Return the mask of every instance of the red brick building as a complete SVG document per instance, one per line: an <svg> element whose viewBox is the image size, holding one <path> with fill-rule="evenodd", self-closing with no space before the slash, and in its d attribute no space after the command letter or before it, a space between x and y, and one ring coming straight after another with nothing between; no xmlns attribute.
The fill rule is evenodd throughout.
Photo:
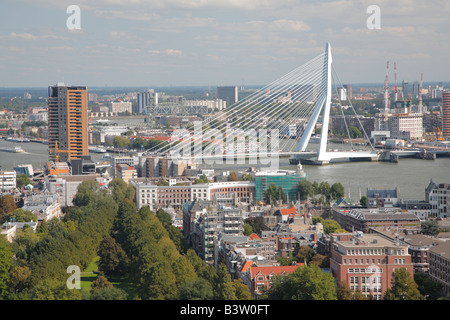
<svg viewBox="0 0 450 320"><path fill-rule="evenodd" d="M359 290L366 296L371 295L376 299L380 300L387 289L391 287L391 282L392 274L396 269L405 268L413 276L413 265L411 261L411 256L408 252L408 245L398 243L374 234L364 234L361 232L352 233L332 234L330 244L331 250L330 267L334 276L338 282L346 282L352 290Z"/></svg>
<svg viewBox="0 0 450 320"><path fill-rule="evenodd" d="M283 275L287 275L295 271L299 267L303 267L305 264L301 263L293 266L270 266L252 267L248 268L247 273L248 277L246 283L250 285L250 292L253 297L255 297L262 293L262 290L266 289L270 289L272 280L275 276Z"/></svg>

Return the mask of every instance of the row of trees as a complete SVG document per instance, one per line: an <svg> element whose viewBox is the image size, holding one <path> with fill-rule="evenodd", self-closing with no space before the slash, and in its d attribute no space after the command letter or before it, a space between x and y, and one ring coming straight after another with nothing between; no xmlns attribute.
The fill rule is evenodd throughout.
<svg viewBox="0 0 450 320"><path fill-rule="evenodd" d="M151 139L147 140L140 137L135 138L131 140L128 137L124 136L116 136L113 140L113 146L117 148L133 149L137 150L141 150L141 149L145 150L150 149L157 146L162 146L166 143L164 141L157 139Z"/></svg>
<svg viewBox="0 0 450 320"><path fill-rule="evenodd" d="M334 200L345 196L345 189L341 183L335 183L331 185L327 182L321 182L320 184L315 181L312 183L307 180L301 180L298 185L298 189L300 196L300 200L312 199L313 202L330 204L331 200Z"/></svg>

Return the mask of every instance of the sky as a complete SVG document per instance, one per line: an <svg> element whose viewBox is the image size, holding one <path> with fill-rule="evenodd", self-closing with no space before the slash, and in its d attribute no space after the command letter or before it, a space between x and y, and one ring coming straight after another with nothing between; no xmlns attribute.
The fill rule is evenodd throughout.
<svg viewBox="0 0 450 320"><path fill-rule="evenodd" d="M266 85L324 52L327 41L331 44L334 68L343 83L384 83L387 61L390 61L390 82L394 80L393 63L397 65L397 80L418 81L422 72L424 81L450 81L450 64L448 60L450 49L450 1L384 0L356 1L334 0L326 1L276 0L72 0L1 0L0 7L0 87L46 87L62 81L70 85L103 86L131 86L148 87L177 86ZM66 10L71 4L80 7L80 30L69 30L66 23L73 13ZM374 17L366 8L374 4L380 8L380 29L369 29L366 22Z"/></svg>

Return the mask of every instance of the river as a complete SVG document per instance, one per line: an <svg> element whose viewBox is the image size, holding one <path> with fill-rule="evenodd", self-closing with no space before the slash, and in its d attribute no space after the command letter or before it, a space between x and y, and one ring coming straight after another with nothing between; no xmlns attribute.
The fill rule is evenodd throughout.
<svg viewBox="0 0 450 320"><path fill-rule="evenodd" d="M450 183L450 158L438 158L434 160L406 159L400 159L398 163L380 162L346 162L321 166L307 165L302 166L310 182L318 182L327 181L330 185L336 182L342 183L346 190L346 195L355 201L359 201L360 195L365 195L368 188L398 188L399 198L407 200L425 200L425 189L432 178L436 183ZM16 153L0 152L0 162L1 170L11 170L19 164L32 164L34 169L44 167L48 159L48 145L37 143L12 143L0 138L0 147L20 145L27 153ZM258 167L258 165L246 164L232 166L223 164L204 165L207 168L212 168L219 172L227 170L245 170L251 166ZM289 164L289 158L279 158L279 169L295 170L297 166ZM329 149L348 149L350 146L329 143ZM99 161L103 155L95 153L91 154L93 161Z"/></svg>

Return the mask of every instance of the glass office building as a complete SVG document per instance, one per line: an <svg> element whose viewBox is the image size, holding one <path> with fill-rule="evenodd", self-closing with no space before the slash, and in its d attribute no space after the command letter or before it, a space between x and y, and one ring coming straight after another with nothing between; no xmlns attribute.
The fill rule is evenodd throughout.
<svg viewBox="0 0 450 320"><path fill-rule="evenodd" d="M274 183L277 187L281 186L286 195L289 200L297 200L298 196L298 186L299 182L306 179L306 174L302 171L300 166L300 170L294 171L288 171L266 172L259 172L255 174L256 201L264 201L264 191L268 189L271 183Z"/></svg>

